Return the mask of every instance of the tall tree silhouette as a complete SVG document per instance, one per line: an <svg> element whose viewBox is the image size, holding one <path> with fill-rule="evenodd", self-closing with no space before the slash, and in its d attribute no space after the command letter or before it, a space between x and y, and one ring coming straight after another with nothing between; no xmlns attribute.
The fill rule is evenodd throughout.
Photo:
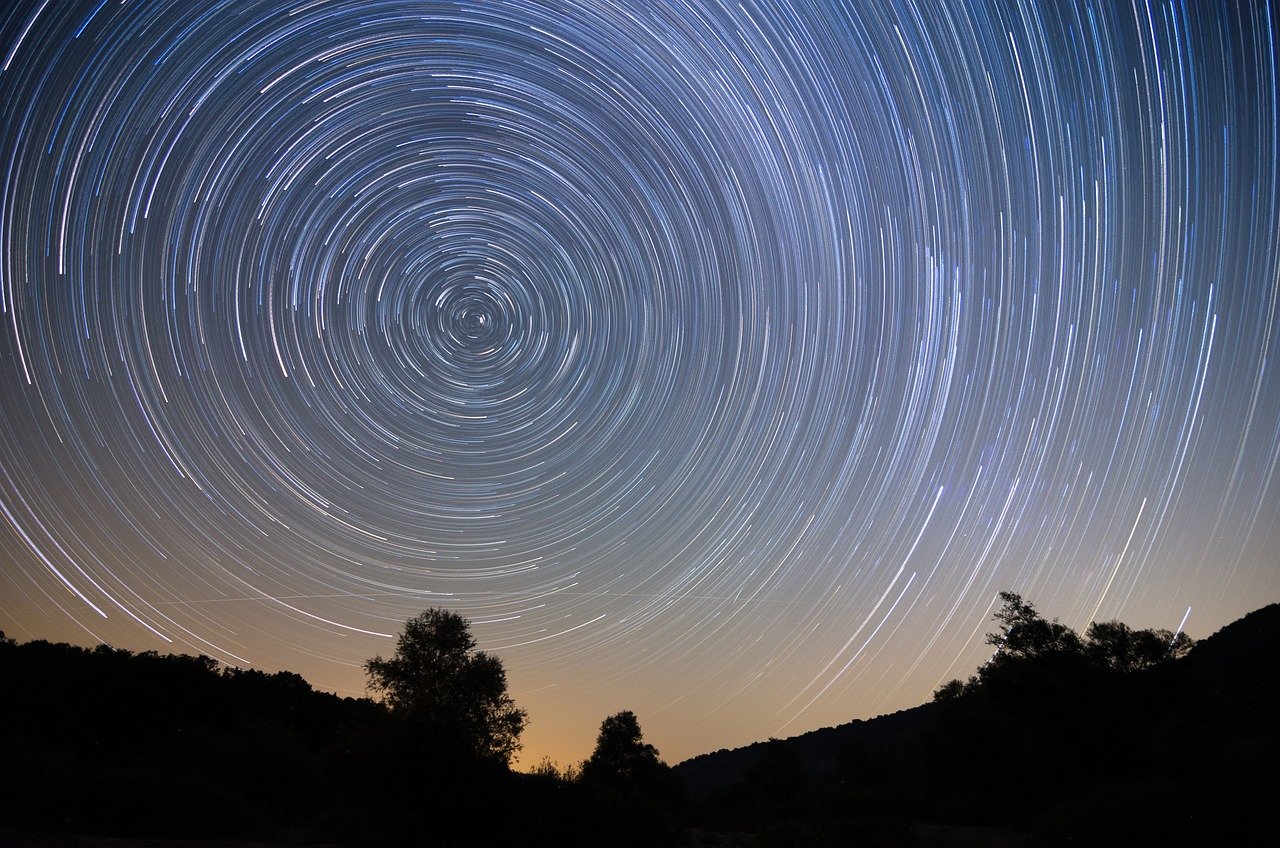
<svg viewBox="0 0 1280 848"><path fill-rule="evenodd" d="M517 707L508 694L505 671L500 659L477 649L467 619L447 610L432 608L407 621L397 641L395 654L388 660L377 656L365 663L370 689L380 694L394 716L403 719L438 745L465 755L506 764L519 746L519 737L527 722L527 712Z"/></svg>

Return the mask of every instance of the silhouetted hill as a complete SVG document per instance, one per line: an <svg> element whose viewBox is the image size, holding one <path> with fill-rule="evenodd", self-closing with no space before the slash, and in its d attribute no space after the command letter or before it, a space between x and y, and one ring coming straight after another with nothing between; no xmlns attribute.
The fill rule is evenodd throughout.
<svg viewBox="0 0 1280 848"><path fill-rule="evenodd" d="M696 757L676 765L709 828L747 833L745 838L816 844L835 839L854 844L910 844L933 826L954 837L948 827L987 828L992 840L1035 844L1162 845L1243 844L1275 830L1274 797L1280 797L1278 724L1280 705L1280 605L1272 605L1243 617L1195 646L1186 657L1139 671L1122 672L1092 660L1080 648L1038 657L1008 657L965 694L890 715Z"/></svg>
<svg viewBox="0 0 1280 848"><path fill-rule="evenodd" d="M876 760L911 758L920 735L936 726L939 704L928 703L909 709L867 720L854 720L846 724L815 730L794 737L758 742L736 749L724 749L694 757L675 766L675 771L682 779L691 798L701 799L726 790L743 781L771 747L785 748L808 778L819 780L835 776L851 756L860 756Z"/></svg>
<svg viewBox="0 0 1280 848"><path fill-rule="evenodd" d="M675 766L693 797L723 789L742 779L749 769L759 761L767 745L784 745L796 756L805 771L815 775L828 774L838 769L840 747L856 743L877 754L887 754L911 747L922 732L936 727L940 705L933 702L867 720L856 719L846 724L814 730L801 735L698 755ZM1178 674L1205 683L1221 683L1251 689L1275 685L1280 678L1280 602L1254 611L1198 642L1188 656L1178 663Z"/></svg>
<svg viewBox="0 0 1280 848"><path fill-rule="evenodd" d="M1181 664L1184 669L1229 679L1246 679L1251 674L1274 679L1277 667L1275 658L1280 657L1280 602L1256 610L1225 626L1209 637L1199 642Z"/></svg>

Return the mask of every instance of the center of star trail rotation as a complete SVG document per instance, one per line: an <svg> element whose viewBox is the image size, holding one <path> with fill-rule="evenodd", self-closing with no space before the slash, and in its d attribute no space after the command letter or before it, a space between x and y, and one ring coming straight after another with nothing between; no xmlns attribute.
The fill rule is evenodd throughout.
<svg viewBox="0 0 1280 848"><path fill-rule="evenodd" d="M984 659L982 637L997 590L1014 588L1075 627L1099 617L1206 633L1279 594L1280 392L1275 367L1280 269L1276 18L1266 3L1062 3L620 2L16 2L0 13L0 404L0 625L10 635L206 653L228 663L297 670L322 687L361 694L361 663L422 608L442 605L472 619L483 648L500 653L531 721L525 758L585 755L600 716L631 707L669 759L908 706Z"/></svg>

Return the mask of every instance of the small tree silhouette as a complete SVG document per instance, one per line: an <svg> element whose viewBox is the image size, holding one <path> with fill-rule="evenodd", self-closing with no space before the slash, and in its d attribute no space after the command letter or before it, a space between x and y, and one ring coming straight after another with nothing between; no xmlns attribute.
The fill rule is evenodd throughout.
<svg viewBox="0 0 1280 848"><path fill-rule="evenodd" d="M953 679L938 687L933 693L933 699L936 701L950 701L955 700L963 696L968 690L966 683L958 679Z"/></svg>
<svg viewBox="0 0 1280 848"><path fill-rule="evenodd" d="M644 741L638 720L632 711L623 711L604 719L593 754L581 765L579 782L591 804L591 829L595 831L599 844L621 845L650 845L664 843L674 828L682 802L678 779L660 758L657 749Z"/></svg>
<svg viewBox="0 0 1280 848"><path fill-rule="evenodd" d="M636 716L632 711L627 710L608 717L603 721L595 749L588 760L583 763L580 776L586 783L609 784L621 784L649 780L656 773L666 768L654 746L643 741L643 735Z"/></svg>

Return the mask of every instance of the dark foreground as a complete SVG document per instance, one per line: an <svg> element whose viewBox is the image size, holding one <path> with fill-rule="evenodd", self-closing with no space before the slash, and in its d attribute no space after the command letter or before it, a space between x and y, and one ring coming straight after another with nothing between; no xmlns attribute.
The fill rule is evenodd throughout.
<svg viewBox="0 0 1280 848"><path fill-rule="evenodd" d="M1272 605L1225 628L1173 662L1127 671L1078 647L997 651L997 660L941 699L902 713L694 758L673 768L642 770L612 783L582 779L581 772L545 766L532 776L459 759L399 725L381 704L315 692L297 675L221 669L212 660L34 643L0 642L0 846L43 848L263 848L269 846L598 845L783 846L1179 846L1270 843L1277 827L1280 691L1280 605Z"/></svg>
<svg viewBox="0 0 1280 848"><path fill-rule="evenodd" d="M76 834L42 832L23 829L0 830L0 844L9 848L283 848L281 843L229 839L223 840L144 839ZM922 848L1034 848L1036 841L1028 835L1003 831L997 828L936 825L918 825L912 829L910 844ZM735 833L715 833L691 827L681 835L684 844L694 848L713 846L720 848L749 848L775 841L770 835ZM312 843L306 848L343 848L337 843L327 845Z"/></svg>

